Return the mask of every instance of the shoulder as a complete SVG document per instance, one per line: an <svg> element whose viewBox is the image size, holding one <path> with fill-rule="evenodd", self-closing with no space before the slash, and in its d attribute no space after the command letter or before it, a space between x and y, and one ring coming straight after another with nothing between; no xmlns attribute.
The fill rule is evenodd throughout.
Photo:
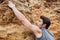
<svg viewBox="0 0 60 40"><path fill-rule="evenodd" d="M42 35L42 30L38 27L35 25L33 25L33 28L35 32L34 31L34 35L38 38L40 38Z"/></svg>
<svg viewBox="0 0 60 40"><path fill-rule="evenodd" d="M50 35L54 36L54 34L52 32L48 31Z"/></svg>
<svg viewBox="0 0 60 40"><path fill-rule="evenodd" d="M37 38L41 38L42 34L42 32L40 33L34 33Z"/></svg>

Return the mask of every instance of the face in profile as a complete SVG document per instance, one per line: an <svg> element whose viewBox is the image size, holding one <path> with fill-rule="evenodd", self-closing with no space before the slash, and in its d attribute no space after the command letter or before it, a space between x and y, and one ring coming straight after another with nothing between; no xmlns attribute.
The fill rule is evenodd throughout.
<svg viewBox="0 0 60 40"><path fill-rule="evenodd" d="M36 23L36 25L40 28L41 28L43 24L43 20L41 19L39 19Z"/></svg>
<svg viewBox="0 0 60 40"><path fill-rule="evenodd" d="M36 23L37 27L42 28L46 28L47 30L50 25L51 24L50 19L44 16L40 16L40 18Z"/></svg>

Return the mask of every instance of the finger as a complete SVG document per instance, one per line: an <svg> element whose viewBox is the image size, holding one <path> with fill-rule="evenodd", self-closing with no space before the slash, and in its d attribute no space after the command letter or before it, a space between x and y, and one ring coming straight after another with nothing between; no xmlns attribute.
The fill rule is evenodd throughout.
<svg viewBox="0 0 60 40"><path fill-rule="evenodd" d="M12 3L10 0L9 3Z"/></svg>
<svg viewBox="0 0 60 40"><path fill-rule="evenodd" d="M10 1L9 2L10 4Z"/></svg>
<svg viewBox="0 0 60 40"><path fill-rule="evenodd" d="M8 2L11 3L11 1Z"/></svg>

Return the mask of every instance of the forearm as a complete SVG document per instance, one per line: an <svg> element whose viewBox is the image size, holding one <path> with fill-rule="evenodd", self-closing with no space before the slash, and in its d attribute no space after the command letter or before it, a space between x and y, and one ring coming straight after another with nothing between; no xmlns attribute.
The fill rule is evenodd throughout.
<svg viewBox="0 0 60 40"><path fill-rule="evenodd" d="M13 10L15 15L16 15L19 20L24 20L25 18L25 16L15 7L13 7L12 10Z"/></svg>
<svg viewBox="0 0 60 40"><path fill-rule="evenodd" d="M14 12L14 13L21 22L22 20L22 22L24 25L25 26L29 29L35 33L39 33L40 31L38 27L36 26L37 27L33 26L34 25L30 23L20 11L18 11L18 10L14 5L13 3L9 1L8 7L9 5L10 9L11 7L12 9Z"/></svg>
<svg viewBox="0 0 60 40"><path fill-rule="evenodd" d="M25 26L30 29L30 25L31 27L32 25L25 17L20 11L18 11L16 7L14 7L11 9L15 12L14 13L21 22L22 20L22 22L24 25Z"/></svg>
<svg viewBox="0 0 60 40"><path fill-rule="evenodd" d="M20 21L22 21L23 24L24 24L24 26L26 26L27 28L34 32L34 33L37 32L37 31L36 29L35 26L33 27L33 26L20 11L17 10L17 8L15 6L10 0L8 4L9 7L12 8L13 11L14 13ZM37 27L37 29L40 29ZM39 31L39 30L38 31Z"/></svg>

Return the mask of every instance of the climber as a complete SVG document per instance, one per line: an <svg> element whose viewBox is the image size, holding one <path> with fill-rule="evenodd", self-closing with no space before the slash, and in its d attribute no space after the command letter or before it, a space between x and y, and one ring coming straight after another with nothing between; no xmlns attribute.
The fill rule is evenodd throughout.
<svg viewBox="0 0 60 40"><path fill-rule="evenodd" d="M38 20L36 23L36 25L30 23L24 15L18 10L17 9L15 6L15 4L14 4L10 1L9 0L8 5L13 11L17 18L21 21L22 21L22 22L26 28L30 29L35 36L34 39L37 40L54 40L54 38L52 34L48 31L48 29L50 25L51 24L50 19L44 16L40 16L39 22Z"/></svg>

